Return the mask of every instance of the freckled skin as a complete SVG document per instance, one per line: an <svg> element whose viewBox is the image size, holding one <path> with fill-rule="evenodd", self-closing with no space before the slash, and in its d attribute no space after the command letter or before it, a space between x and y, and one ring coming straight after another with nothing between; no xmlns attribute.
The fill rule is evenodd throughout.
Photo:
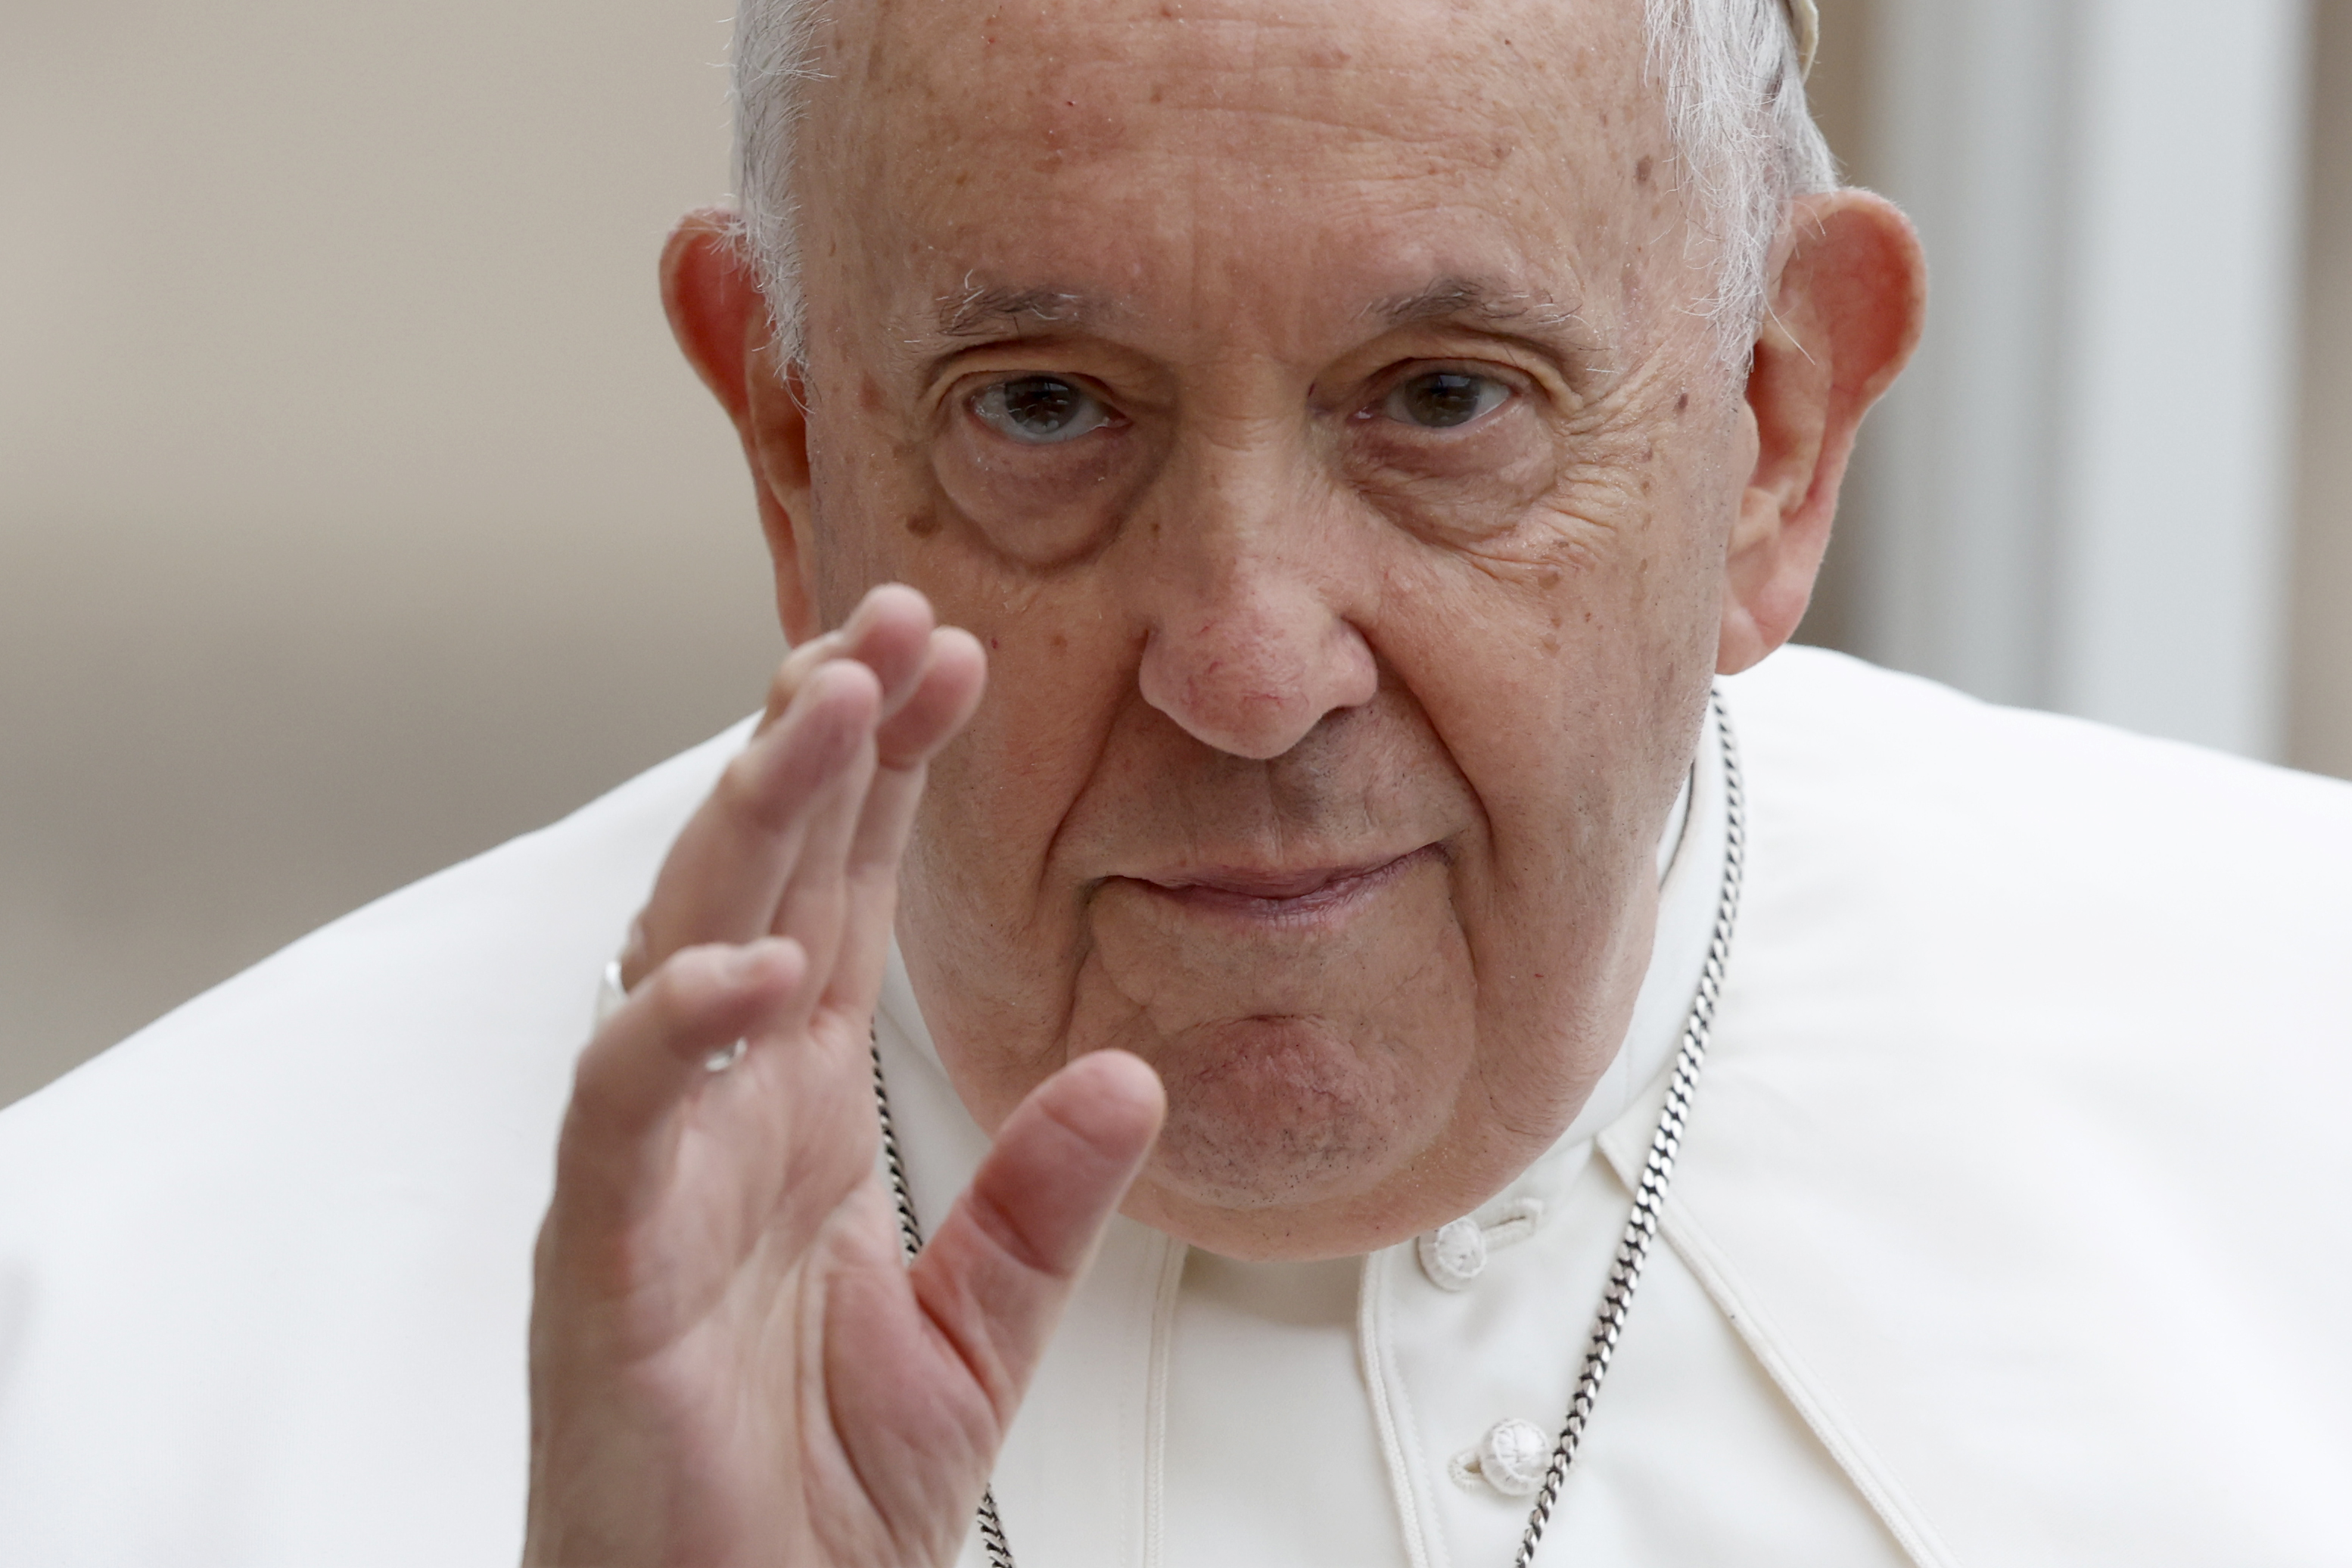
<svg viewBox="0 0 2352 1568"><path fill-rule="evenodd" d="M990 649L990 691L971 729L936 763L901 880L900 940L950 1077L984 1126L1073 1055L1118 1046L1154 1064L1170 1089L1169 1126L1127 1212L1233 1256L1338 1256L1392 1242L1468 1210L1507 1183L1566 1127L1622 1039L1653 936L1652 851L1692 752L1717 652L1726 551L1756 447L1738 383L1711 361L1697 269L1659 111L1642 79L1641 6L1513 3L1457 8L1026 2L976 8L885 0L842 9L809 103L807 474L771 467L797 542L786 554L822 618L836 621L872 583L907 581ZM1354 865L1415 856L1340 912L1280 921L1205 913L1153 888L1152 872L1181 865ZM991 383L1039 374L1086 386L1114 421L1061 447L1023 447L974 417L971 400ZM1508 400L1459 430L1412 429L1385 412L1400 379L1438 366L1500 381ZM942 338L940 308L982 288L1086 300L1084 318L1025 317ZM1465 279L1519 309L1390 324L1385 306Z"/></svg>

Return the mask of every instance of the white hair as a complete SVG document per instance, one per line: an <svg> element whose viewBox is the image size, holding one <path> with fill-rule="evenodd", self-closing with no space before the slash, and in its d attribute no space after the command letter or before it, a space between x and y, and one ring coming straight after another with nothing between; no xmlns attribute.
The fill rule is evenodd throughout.
<svg viewBox="0 0 2352 1568"><path fill-rule="evenodd" d="M1663 80L1668 121L1696 219L1694 239L1713 276L1710 289L1693 309L1712 321L1726 363L1743 363L1764 310L1770 253L1794 198L1836 186L1835 164L1807 106L1798 47L1784 0L1644 0L1649 69ZM828 0L740 0L731 67L739 220L787 356L799 358L804 350L805 311L800 283L802 257L793 175L805 105L804 84L817 78L816 44Z"/></svg>
<svg viewBox="0 0 2352 1568"><path fill-rule="evenodd" d="M1712 252L1713 286L1696 309L1713 319L1725 361L1744 365L1764 311L1772 249L1794 199L1837 186L1835 163L1809 108L1797 42L1785 0L1644 0L1651 69L1663 79L1668 121L1685 180L1695 186L1699 241Z"/></svg>

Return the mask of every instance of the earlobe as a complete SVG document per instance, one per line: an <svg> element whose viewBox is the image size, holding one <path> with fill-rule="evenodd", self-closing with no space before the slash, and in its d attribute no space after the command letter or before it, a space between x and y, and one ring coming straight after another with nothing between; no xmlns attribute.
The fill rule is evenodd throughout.
<svg viewBox="0 0 2352 1568"><path fill-rule="evenodd" d="M777 364L773 322L731 212L707 207L682 218L665 246L660 266L661 289L669 324L681 351L737 428L751 472L761 526L772 559L778 612L787 638L797 644L819 630L799 525L808 510L807 431L796 366Z"/></svg>
<svg viewBox="0 0 2352 1568"><path fill-rule="evenodd" d="M1839 492L1862 418L1894 380L1916 345L1924 318L1925 263L1909 221L1886 200L1865 191L1840 190L1801 199L1793 206L1783 239L1786 252L1759 336L1746 395L1757 453L1728 547L1717 669L1731 674L1756 663L1789 638L1804 614L1829 537Z"/></svg>

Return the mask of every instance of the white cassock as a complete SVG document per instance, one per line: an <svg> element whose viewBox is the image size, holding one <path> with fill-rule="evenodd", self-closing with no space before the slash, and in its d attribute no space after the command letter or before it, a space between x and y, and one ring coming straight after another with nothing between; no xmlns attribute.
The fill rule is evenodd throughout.
<svg viewBox="0 0 2352 1568"><path fill-rule="evenodd" d="M1538 1562L1585 1565L2324 1565L2352 1559L2352 788L2064 720L1999 710L1829 655L1792 649L1722 685L1745 770L1747 879L1714 1040L1649 1270ZM563 822L366 908L200 999L0 1118L0 1563L29 1568L459 1568L516 1560L524 1498L529 1258L588 999L670 839L740 738L739 731L657 768ZM1705 744L1664 878L1659 940L1626 1047L1559 1144L1445 1239L1327 1264L1236 1265L1118 1220L1015 1424L995 1492L1023 1568L1505 1567L1529 1513L1466 1461L1501 1422L1557 1429L1648 1145L1712 921L1725 848L1725 779ZM935 1220L983 1146L940 1073L903 973L894 966L877 1023L917 1209Z"/></svg>

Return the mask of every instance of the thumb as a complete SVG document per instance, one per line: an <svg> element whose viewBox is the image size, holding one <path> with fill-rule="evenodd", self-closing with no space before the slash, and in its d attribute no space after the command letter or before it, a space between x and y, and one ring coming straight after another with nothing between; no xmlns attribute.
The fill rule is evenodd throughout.
<svg viewBox="0 0 2352 1568"><path fill-rule="evenodd" d="M1165 1115L1165 1095L1153 1069L1133 1055L1108 1050L1083 1055L1034 1089L1004 1123L972 1181L912 1266L910 1281L920 1308L954 1350L1007 1424L1113 1212L1143 1164Z"/></svg>

